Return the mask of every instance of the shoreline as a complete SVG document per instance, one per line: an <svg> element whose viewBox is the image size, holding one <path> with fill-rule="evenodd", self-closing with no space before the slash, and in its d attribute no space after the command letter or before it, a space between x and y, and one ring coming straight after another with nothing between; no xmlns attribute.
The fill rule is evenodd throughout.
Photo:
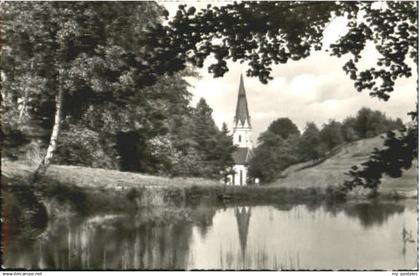
<svg viewBox="0 0 420 276"><path fill-rule="evenodd" d="M327 204L338 205L359 200L368 201L374 203L417 199L417 197L408 197L403 194L387 193L381 193L373 198L365 193L344 194L336 187L322 188L318 187L306 188L290 188L278 186L227 186L215 181L189 178L183 183L178 179L155 177L138 174L70 166L61 166L53 165L42 182L32 186L28 181L32 171L30 166L20 163L2 161L2 216L5 220L4 224L9 234L17 234L22 232L30 238L39 235L47 226L49 222L61 217L66 217L74 215L87 216L98 214L120 213L133 214L143 210L164 209L176 211L188 208L195 208L200 205L221 208L240 206L256 206L286 204ZM109 185L113 181L119 180L116 185ZM86 178L87 172L95 174ZM129 177L124 179L120 176Z"/></svg>
<svg viewBox="0 0 420 276"><path fill-rule="evenodd" d="M173 207L191 205L202 202L214 205L231 203L238 204L266 204L284 202L337 201L343 201L347 199L364 199L369 198L369 193L358 193L344 194L340 191L339 186L295 188L276 186L227 186L216 181L198 178L170 178L118 171L71 166L52 165L43 179L42 185L31 187L36 190L42 197L48 213L53 214L53 210L65 208L84 213L89 213L97 209L102 210L131 210L153 206L166 206ZM2 175L3 189L13 189L18 186L29 188L28 183L33 167L23 162L13 162L2 160ZM397 191L393 191L389 193L379 193L377 199L396 199L413 198Z"/></svg>

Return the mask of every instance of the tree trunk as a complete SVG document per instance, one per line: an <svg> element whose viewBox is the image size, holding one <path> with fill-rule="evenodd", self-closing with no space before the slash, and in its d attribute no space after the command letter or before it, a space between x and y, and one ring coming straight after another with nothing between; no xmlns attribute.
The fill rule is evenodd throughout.
<svg viewBox="0 0 420 276"><path fill-rule="evenodd" d="M55 151L57 146L57 142L59 134L61 127L61 119L63 100L63 96L64 92L60 81L61 77L59 75L59 89L58 94L56 97L56 108L54 122L49 144L45 156L36 170L34 174L34 181L38 180L38 179L44 175L50 163Z"/></svg>

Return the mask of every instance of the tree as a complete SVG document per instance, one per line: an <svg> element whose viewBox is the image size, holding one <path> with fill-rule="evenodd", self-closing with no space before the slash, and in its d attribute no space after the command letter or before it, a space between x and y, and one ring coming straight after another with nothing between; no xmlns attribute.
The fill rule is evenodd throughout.
<svg viewBox="0 0 420 276"><path fill-rule="evenodd" d="M360 139L356 131L355 132L356 119L353 117L349 117L345 119L342 124L342 131L344 138L346 142L352 142L356 140Z"/></svg>
<svg viewBox="0 0 420 276"><path fill-rule="evenodd" d="M288 118L281 118L272 122L265 132L262 133L258 139L259 144L255 150L249 165L249 172L250 176L259 178L264 183L269 182L280 176L281 172L289 166L300 161L298 154L298 143L300 133L295 124Z"/></svg>
<svg viewBox="0 0 420 276"><path fill-rule="evenodd" d="M197 104L192 117L193 121L192 138L194 142L194 148L200 157L200 166L202 169L199 176L214 178L220 178L220 176L225 176L226 170L232 166L233 164L232 154L235 148L233 145L232 139L228 134L226 125L225 124L221 131L217 128L212 117L212 110L202 97Z"/></svg>
<svg viewBox="0 0 420 276"><path fill-rule="evenodd" d="M403 125L400 119L398 120L394 120L387 118L384 114L379 111L374 111L368 108L361 108L358 112L355 119L354 125L354 129L360 138L367 138L372 137L390 130L395 130L402 129Z"/></svg>
<svg viewBox="0 0 420 276"><path fill-rule="evenodd" d="M296 125L288 118L279 118L272 122L268 128L268 132L269 131L276 134L281 136L284 140L285 139L291 135L295 135L299 136L300 132Z"/></svg>
<svg viewBox="0 0 420 276"><path fill-rule="evenodd" d="M47 103L50 107L46 113L56 112L53 118L47 116L53 129L45 157L35 173L42 174L48 166L54 153L61 128L62 119L69 113L81 111L91 104L113 101L123 104L142 87L152 84L156 78L152 76L139 48L144 45L143 34L146 27L157 23L161 10L155 3L128 3L72 2L24 2L19 3L2 3L1 15L3 20L2 34L6 43L2 48L1 66L4 77L3 89L14 99L21 99L32 113L40 113L39 107ZM84 101L72 101L70 106L65 103L73 98L80 98Z"/></svg>
<svg viewBox="0 0 420 276"><path fill-rule="evenodd" d="M219 162L218 163L219 167L219 171L220 171L226 183L228 175L231 175L233 171L232 170L234 163L233 159L232 154L236 148L233 144L233 139L231 134L230 136L227 124L223 122L221 131L220 131L217 145L214 151L217 153Z"/></svg>
<svg viewBox="0 0 420 276"><path fill-rule="evenodd" d="M326 146L327 150L329 150L343 143L344 141L343 135L342 132L342 124L334 120L330 120L327 124L324 124L319 134L322 141Z"/></svg>
<svg viewBox="0 0 420 276"><path fill-rule="evenodd" d="M106 150L114 149L119 170L157 174L171 174L171 168L169 160L165 156L166 151L170 152L179 150L174 143L173 134L180 128L174 127L174 121L190 115L189 100L191 95L188 91L188 84L182 77L191 75L192 72L180 72L171 77L165 76L160 78L158 83L141 89L132 97L122 110L117 103L109 102L99 105L91 105L80 118L70 118L72 123L98 133L100 140L96 142ZM161 141L171 142L168 149L164 147L157 148ZM188 125L182 121L180 125ZM58 155L62 154L58 150Z"/></svg>
<svg viewBox="0 0 420 276"><path fill-rule="evenodd" d="M64 164L99 168L116 169L118 168L117 155L114 149L105 143L103 137L97 132L81 125L65 124L65 127L61 133L60 141L59 139L56 153L54 156L54 162L58 164Z"/></svg>
<svg viewBox="0 0 420 276"><path fill-rule="evenodd" d="M300 139L299 144L300 155L303 160L316 160L323 156L325 152L325 145L322 141L320 136L320 132L316 124L311 122L312 123L307 123L306 127Z"/></svg>
<svg viewBox="0 0 420 276"><path fill-rule="evenodd" d="M290 59L298 60L309 56L312 50L321 50L323 31L328 23L337 16L347 16L349 30L335 43L331 45L331 54L339 57L349 53L350 59L343 68L354 82L358 91L371 90L371 95L387 100L397 78L410 76L412 71L408 63L408 58L417 63L417 7L415 2L404 1L398 2L387 2L377 8L374 2L344 2L245 2L229 4L221 7L209 7L197 12L195 8L180 5L176 15L166 26L159 25L152 29L149 37L151 45L156 51L155 60L163 57L179 57L184 62L190 62L199 67L203 66L203 60L211 54L215 55L216 63L209 66L209 70L216 77L223 76L228 70L225 60L229 59L248 62L249 68L247 72L248 76L257 76L264 83L271 79L270 73L272 64L285 63ZM358 72L357 64L361 58L360 54L368 42L373 42L380 56L378 60L377 67ZM364 20L359 20L361 14Z"/></svg>
<svg viewBox="0 0 420 276"><path fill-rule="evenodd" d="M386 173L389 176L394 178L401 177L402 173L402 169L409 169L412 165L412 161L418 154L418 150L413 152L413 148L418 149L418 130L416 126L396 133L391 131L387 132L384 142L384 149L380 150L376 148L375 149L367 161L358 166L353 166L347 174L351 178L344 183L346 189L350 191L357 186L361 186L365 188L369 188L376 192L381 182L382 175Z"/></svg>

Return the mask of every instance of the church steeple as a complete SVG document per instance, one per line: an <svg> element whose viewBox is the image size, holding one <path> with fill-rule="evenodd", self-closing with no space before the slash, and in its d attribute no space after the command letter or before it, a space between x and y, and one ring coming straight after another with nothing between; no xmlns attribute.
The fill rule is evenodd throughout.
<svg viewBox="0 0 420 276"><path fill-rule="evenodd" d="M239 87L237 103L236 108L236 113L234 119L234 126L238 126L240 122L243 127L246 123L249 127L251 126L249 113L245 90L243 80L242 74L241 73L240 79L240 83Z"/></svg>
<svg viewBox="0 0 420 276"><path fill-rule="evenodd" d="M253 146L251 136L251 131L252 131L246 95L243 78L241 74L238 95L233 127L233 143L237 148L232 156L234 161L234 165L233 169L235 173L232 175L230 183L234 185L247 185L248 181L248 170L247 166L249 161L252 156L252 150Z"/></svg>

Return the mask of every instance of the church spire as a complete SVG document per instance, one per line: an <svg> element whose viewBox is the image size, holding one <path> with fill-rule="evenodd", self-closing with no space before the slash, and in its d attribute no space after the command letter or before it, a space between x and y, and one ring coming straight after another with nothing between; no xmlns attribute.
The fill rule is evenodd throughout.
<svg viewBox="0 0 420 276"><path fill-rule="evenodd" d="M236 112L234 120L235 125L238 125L239 121L244 126L246 121L247 122L249 127L250 126L251 126L250 122L250 118L248 108L245 89L244 86L242 74L241 74L240 78L240 82L237 101Z"/></svg>

